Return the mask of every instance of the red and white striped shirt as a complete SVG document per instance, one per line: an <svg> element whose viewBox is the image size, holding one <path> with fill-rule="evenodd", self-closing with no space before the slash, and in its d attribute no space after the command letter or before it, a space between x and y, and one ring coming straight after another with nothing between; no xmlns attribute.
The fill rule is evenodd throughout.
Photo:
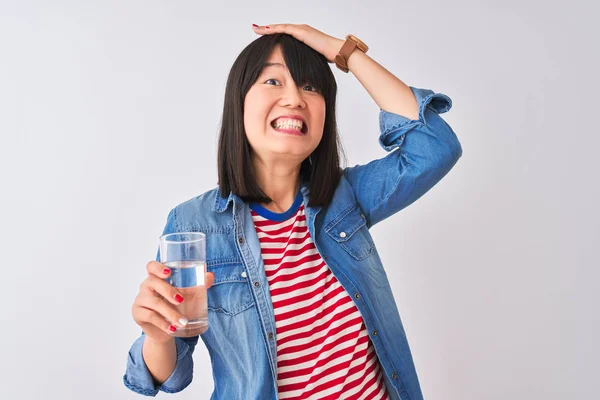
<svg viewBox="0 0 600 400"><path fill-rule="evenodd" d="M280 399L388 399L379 363L361 315L348 294L337 280L318 252L311 238L306 223L304 207L301 202L294 214L294 208L298 207L298 197L291 209L281 214L272 213L258 205L251 206L251 213L258 236L274 309L276 326L278 395Z"/></svg>

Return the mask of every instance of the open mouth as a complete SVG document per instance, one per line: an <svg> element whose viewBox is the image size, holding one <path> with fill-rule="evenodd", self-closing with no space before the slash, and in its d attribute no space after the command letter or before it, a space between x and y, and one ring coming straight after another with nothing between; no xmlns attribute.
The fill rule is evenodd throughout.
<svg viewBox="0 0 600 400"><path fill-rule="evenodd" d="M305 135L308 131L308 129L306 125L303 121L299 121L300 123L300 124L294 125L278 125L276 124L276 120L275 120L270 124L272 128L278 131L287 133L296 134L300 134ZM300 130L298 127L301 124Z"/></svg>

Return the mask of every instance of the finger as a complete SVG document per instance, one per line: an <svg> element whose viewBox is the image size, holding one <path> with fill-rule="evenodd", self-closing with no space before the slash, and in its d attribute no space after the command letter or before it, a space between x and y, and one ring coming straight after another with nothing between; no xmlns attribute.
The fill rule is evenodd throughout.
<svg viewBox="0 0 600 400"><path fill-rule="evenodd" d="M278 32L287 33L291 34L290 30L294 28L296 26L293 24L269 24L264 27L268 26L270 30Z"/></svg>
<svg viewBox="0 0 600 400"><path fill-rule="evenodd" d="M184 315L183 315L171 304L167 302L164 298L147 294L140 297L138 301L138 306L154 311L160 314L163 318L167 320L171 323L182 327L186 326L188 322Z"/></svg>
<svg viewBox="0 0 600 400"><path fill-rule="evenodd" d="M146 267L148 275L154 275L158 277L163 279L169 276L170 272L171 272L169 268L168 268L163 264L156 261L150 261L147 265Z"/></svg>
<svg viewBox="0 0 600 400"><path fill-rule="evenodd" d="M258 32L263 33L284 33L292 35L298 30L299 25L291 24L277 24L259 25L253 24L253 29Z"/></svg>
<svg viewBox="0 0 600 400"><path fill-rule="evenodd" d="M184 300L183 296L179 293L178 288L173 287L168 283L162 279L154 275L150 275L143 281L141 289L149 290L152 292L157 293L166 299L171 303L175 305L181 304Z"/></svg>
<svg viewBox="0 0 600 400"><path fill-rule="evenodd" d="M211 272L207 272L205 275L205 285L207 289L211 287L213 285L214 281L214 274Z"/></svg>
<svg viewBox="0 0 600 400"><path fill-rule="evenodd" d="M256 24L252 24L253 31L254 30L258 32L262 31L264 32L265 30L268 31L272 28L271 27L270 25L265 25L261 26Z"/></svg>
<svg viewBox="0 0 600 400"><path fill-rule="evenodd" d="M141 323L139 324L145 332L147 327L147 326L151 325L158 328L162 331L169 334L173 333L176 329L175 327L171 328L172 324L168 321L164 319L161 315L154 311L143 307L139 307L137 311L137 315L140 319ZM138 319L135 320L138 321Z"/></svg>

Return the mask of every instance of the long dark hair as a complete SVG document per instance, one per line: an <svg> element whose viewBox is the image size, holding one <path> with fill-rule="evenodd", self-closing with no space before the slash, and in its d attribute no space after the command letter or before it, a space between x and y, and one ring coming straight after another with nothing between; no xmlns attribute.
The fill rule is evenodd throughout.
<svg viewBox="0 0 600 400"><path fill-rule="evenodd" d="M259 37L247 46L236 59L231 69L227 80L218 146L218 176L221 195L227 197L230 191L239 196L245 201L252 202L269 203L273 201L260 189L250 159L251 149L244 129L244 99L250 88L259 77L269 56L276 46L280 46L286 65L297 87L308 82L317 87L324 98L326 110L323 136L320 143L309 157L302 162L300 170L300 179L308 185L310 193L308 206L324 206L330 202L341 177L340 158L345 158L337 130L335 111L337 88L336 81L325 57L307 45L287 34L272 34Z"/></svg>

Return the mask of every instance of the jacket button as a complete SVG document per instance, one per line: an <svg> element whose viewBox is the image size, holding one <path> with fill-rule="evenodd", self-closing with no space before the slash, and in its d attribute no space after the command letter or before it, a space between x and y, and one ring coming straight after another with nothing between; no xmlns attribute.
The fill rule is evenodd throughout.
<svg viewBox="0 0 600 400"><path fill-rule="evenodd" d="M360 295L361 294L357 293L353 296L357 299L360 299Z"/></svg>
<svg viewBox="0 0 600 400"><path fill-rule="evenodd" d="M373 330L372 334L373 336L377 336L378 335L378 331L377 330Z"/></svg>
<svg viewBox="0 0 600 400"><path fill-rule="evenodd" d="M238 242L240 245L244 244L244 239L243 237L239 237L238 240Z"/></svg>
<svg viewBox="0 0 600 400"><path fill-rule="evenodd" d="M245 278L247 277L247 275L246 271L243 271L241 274L242 277Z"/></svg>
<svg viewBox="0 0 600 400"><path fill-rule="evenodd" d="M256 287L260 287L260 282L256 281L254 283L255 288Z"/></svg>
<svg viewBox="0 0 600 400"><path fill-rule="evenodd" d="M342 232L338 235L342 238L344 238L348 235L344 232Z"/></svg>
<svg viewBox="0 0 600 400"><path fill-rule="evenodd" d="M397 373L395 372L393 372L392 375L392 379L397 379L398 377Z"/></svg>
<svg viewBox="0 0 600 400"><path fill-rule="evenodd" d="M273 339L274 336L272 332L269 332L268 334L268 338L271 339Z"/></svg>

